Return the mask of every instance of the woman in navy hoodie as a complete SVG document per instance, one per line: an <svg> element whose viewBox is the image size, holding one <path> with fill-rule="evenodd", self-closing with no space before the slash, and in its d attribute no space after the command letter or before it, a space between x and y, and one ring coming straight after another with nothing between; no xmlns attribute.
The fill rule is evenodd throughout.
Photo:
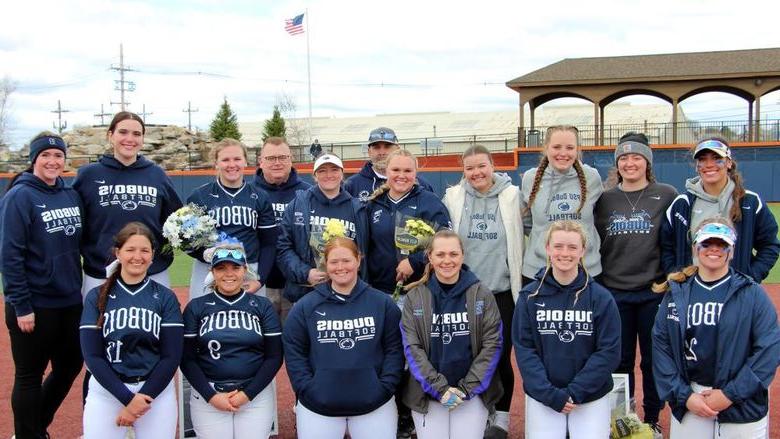
<svg viewBox="0 0 780 439"><path fill-rule="evenodd" d="M374 289L358 278L358 269L361 259L356 243L348 238L338 237L330 240L325 248L326 269L329 281L317 285L312 293L305 295L292 309L286 321L283 332L283 342L287 372L297 397L296 420L298 438L342 439L347 429L353 439L396 438L397 414L393 396L400 381L403 368L403 358L399 326L400 312L389 296Z"/></svg>
<svg viewBox="0 0 780 439"><path fill-rule="evenodd" d="M403 389L403 402L411 408L417 435L421 439L482 439L488 416L488 408L496 403L503 393L500 377L496 372L502 351L502 325L499 310L491 290L483 285L464 265L463 245L457 233L443 229L435 234L426 252L429 262L421 279L407 286L410 290L404 303L401 327L405 354L410 372Z"/></svg>
<svg viewBox="0 0 780 439"><path fill-rule="evenodd" d="M780 331L774 306L761 286L747 276L730 267L738 237L726 218L716 217L704 221L693 237L692 253L697 257L697 264L668 276L668 282L654 286L655 292L666 292L657 314L653 331L653 368L659 396L672 407L671 438L768 438L768 389L774 377L780 357Z"/></svg>
<svg viewBox="0 0 780 439"><path fill-rule="evenodd" d="M145 125L142 119L134 113L124 111L116 114L108 127L108 139L114 153L103 155L98 162L80 168L73 185L82 199L85 228L82 250L84 267L83 297L93 288L102 284L106 279L105 267L111 254L113 236L128 222L140 221L150 229L157 243L163 243L162 226L169 215L183 206L169 178L162 169L139 153L144 144ZM149 270L150 277L166 287L170 284L167 269L173 261L173 254L156 254Z"/></svg>
<svg viewBox="0 0 780 439"><path fill-rule="evenodd" d="M397 282L413 281L420 276L424 268L423 251L418 251L407 257L400 254L395 243L395 233L397 216L420 219L438 228L451 228L450 218L447 208L437 196L431 192L422 189L417 181L417 160L408 150L396 150L389 155L387 161L387 181L369 197L366 213L369 224L371 240L367 257L368 281L374 287L389 294L394 291Z"/></svg>
<svg viewBox="0 0 780 439"><path fill-rule="evenodd" d="M2 202L2 277L6 304L5 313L15 370L15 378L11 398L16 438L48 438L46 431L82 366L78 329L81 312L81 276L79 245L82 233L82 224L78 194L64 184L61 177L65 164L66 144L60 136L45 131L33 138L30 144L31 167L12 180ZM51 362L52 370L41 383L46 367Z"/></svg>
<svg viewBox="0 0 780 439"><path fill-rule="evenodd" d="M578 222L566 220L552 223L547 233L546 242L547 264L536 276L535 280L522 290L515 309L512 332L516 358L526 394L526 436L532 438L564 438L567 434L573 439L587 438L602 439L610 435L610 407L608 395L613 386L612 373L619 364L621 355L620 316L611 292L592 280L584 268L583 261L586 249L586 234Z"/></svg>
<svg viewBox="0 0 780 439"><path fill-rule="evenodd" d="M280 227L277 245L277 264L286 279L284 295L290 302L297 302L315 286L327 281L327 274L318 267L318 257L310 246L311 234L323 229L331 219L335 219L343 224L346 237L355 240L363 255L367 245L367 227L360 202L343 189L343 165L341 160L333 154L323 154L316 161L314 167L314 178L317 184L304 191L299 191L286 208Z"/></svg>

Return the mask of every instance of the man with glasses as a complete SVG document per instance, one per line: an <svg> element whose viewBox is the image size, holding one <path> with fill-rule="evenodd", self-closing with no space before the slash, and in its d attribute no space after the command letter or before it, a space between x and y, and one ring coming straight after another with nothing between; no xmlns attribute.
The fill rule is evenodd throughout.
<svg viewBox="0 0 780 439"><path fill-rule="evenodd" d="M369 159L364 165L359 173L348 178L345 183L345 188L353 197L357 197L364 201L378 188L387 180L386 175L386 163L387 158L391 152L399 148L398 141L395 133L392 129L384 127L380 127L370 131L368 142L368 151ZM421 188L431 192L435 192L432 186L418 174L417 179Z"/></svg>
<svg viewBox="0 0 780 439"><path fill-rule="evenodd" d="M296 171L292 166L292 158L289 146L285 139L280 137L269 137L262 147L256 176L252 186L263 190L267 193L272 207L277 224L281 221L287 204L295 197L296 191L305 190L311 185L299 179ZM285 278L275 263L266 283L266 294L283 322L287 315L292 305L289 301L281 295L285 284Z"/></svg>

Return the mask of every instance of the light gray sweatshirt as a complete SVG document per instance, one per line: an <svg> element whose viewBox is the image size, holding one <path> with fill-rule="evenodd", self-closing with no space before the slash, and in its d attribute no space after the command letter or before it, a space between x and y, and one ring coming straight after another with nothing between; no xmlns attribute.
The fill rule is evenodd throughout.
<svg viewBox="0 0 780 439"><path fill-rule="evenodd" d="M487 193L483 194L477 191L469 184L464 184L465 194L465 201L458 231L464 244L465 256L465 261L473 273L477 275L483 285L494 291L505 291L510 289L510 278L507 255L506 232L503 225L499 204L498 195L505 189L511 185L511 178L504 174L494 173L494 184Z"/></svg>
<svg viewBox="0 0 780 439"><path fill-rule="evenodd" d="M584 260L586 269L592 277L601 273L600 248L600 239L594 224L594 205L603 192L601 177L595 168L582 164L586 180L587 196L583 207L578 214L581 196L580 183L574 166L563 174L549 165L545 170L535 199L530 211L523 215L525 234L529 236L523 259L523 276L533 278L540 269L546 265L547 258L545 248L546 233L551 223L560 220L574 220L581 223L586 234L587 245ZM521 212L524 212L529 200L537 168L535 167L525 172L522 179Z"/></svg>
<svg viewBox="0 0 780 439"><path fill-rule="evenodd" d="M694 194L696 199L691 209L690 228L691 234L695 233L701 223L706 219L721 216L726 218L730 218L729 211L733 203L732 194L735 187L733 180L729 178L727 184L717 196L710 195L704 189L700 177L698 176L686 180L686 190Z"/></svg>

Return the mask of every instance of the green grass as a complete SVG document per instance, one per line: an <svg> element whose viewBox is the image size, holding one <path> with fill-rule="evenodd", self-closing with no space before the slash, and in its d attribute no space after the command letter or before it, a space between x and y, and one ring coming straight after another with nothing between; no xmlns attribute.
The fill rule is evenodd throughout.
<svg viewBox="0 0 780 439"><path fill-rule="evenodd" d="M174 261L169 268L170 283L172 287L188 287L190 282L192 262L193 264L193 258L178 250L176 250L174 256Z"/></svg>
<svg viewBox="0 0 780 439"><path fill-rule="evenodd" d="M764 283L780 283L780 263L775 263L774 267L770 272ZM777 222L780 223L780 203L770 203L768 205L774 216ZM780 230L777 237L780 238Z"/></svg>

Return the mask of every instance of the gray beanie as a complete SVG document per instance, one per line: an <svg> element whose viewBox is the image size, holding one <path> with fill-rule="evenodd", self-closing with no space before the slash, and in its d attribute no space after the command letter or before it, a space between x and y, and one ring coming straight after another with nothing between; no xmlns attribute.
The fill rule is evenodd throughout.
<svg viewBox="0 0 780 439"><path fill-rule="evenodd" d="M653 158L653 154L646 136L642 133L628 132L621 137L615 150L614 157L615 164L616 164L620 156L631 153L638 154L645 158L648 164L652 166Z"/></svg>

